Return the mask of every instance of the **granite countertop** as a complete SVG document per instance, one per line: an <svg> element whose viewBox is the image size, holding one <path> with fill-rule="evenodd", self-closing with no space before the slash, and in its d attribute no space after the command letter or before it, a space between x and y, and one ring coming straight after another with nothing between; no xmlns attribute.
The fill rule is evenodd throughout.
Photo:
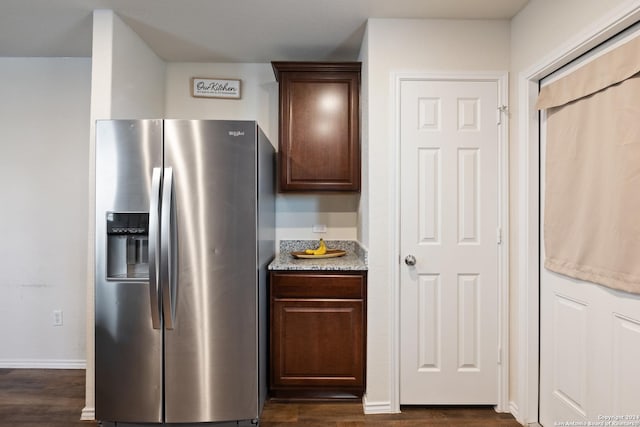
<svg viewBox="0 0 640 427"><path fill-rule="evenodd" d="M315 248L319 245L317 240L281 240L280 245L279 252L267 268L270 270L325 270L348 271L363 271L368 269L367 262L367 254L365 249L356 241L341 240L324 240L328 249L340 249L348 252L344 256L332 258L314 259L297 259L292 256L290 252L303 251L306 249Z"/></svg>

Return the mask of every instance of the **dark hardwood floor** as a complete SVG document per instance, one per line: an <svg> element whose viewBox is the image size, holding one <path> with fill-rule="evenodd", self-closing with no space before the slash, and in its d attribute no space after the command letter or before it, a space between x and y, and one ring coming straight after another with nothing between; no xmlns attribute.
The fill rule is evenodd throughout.
<svg viewBox="0 0 640 427"><path fill-rule="evenodd" d="M285 403L267 402L260 421L260 427L289 427L293 426L316 427L361 427L374 426L381 427L390 426L394 427L443 426L478 427L505 426L522 427L510 414L498 414L490 407L454 407L450 406L410 407L403 407L400 414L363 415L362 403Z"/></svg>
<svg viewBox="0 0 640 427"><path fill-rule="evenodd" d="M85 384L85 375L84 370L51 370L29 369L0 369L0 427L81 427L97 426L95 422L80 422L80 413L84 406Z"/></svg>
<svg viewBox="0 0 640 427"><path fill-rule="evenodd" d="M499 426L520 426L510 414L499 414L489 407L403 407L402 414L363 415L361 403L293 403L267 402L261 418L260 426L265 427L352 427L377 426L382 427L447 426L482 427ZM84 370L43 370L21 369L0 369L0 427L93 427L98 425L94 422L78 420L84 404Z"/></svg>

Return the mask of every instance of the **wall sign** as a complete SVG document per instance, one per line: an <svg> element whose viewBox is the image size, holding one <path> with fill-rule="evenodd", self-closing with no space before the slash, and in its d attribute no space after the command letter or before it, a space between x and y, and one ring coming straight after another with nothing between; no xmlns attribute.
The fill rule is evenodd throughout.
<svg viewBox="0 0 640 427"><path fill-rule="evenodd" d="M213 98L217 98L240 99L240 80L236 79L226 79L204 78L199 78L195 77L191 79L191 95L194 97Z"/></svg>

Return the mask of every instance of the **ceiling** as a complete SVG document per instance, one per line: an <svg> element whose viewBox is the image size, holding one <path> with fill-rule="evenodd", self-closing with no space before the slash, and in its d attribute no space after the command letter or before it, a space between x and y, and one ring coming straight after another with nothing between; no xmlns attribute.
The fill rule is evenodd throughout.
<svg viewBox="0 0 640 427"><path fill-rule="evenodd" d="M92 13L93 9L112 9L164 60L186 62L268 62L272 60L356 60L368 18L467 19L510 19L524 7L529 0L0 0L0 56L63 56L91 56Z"/></svg>

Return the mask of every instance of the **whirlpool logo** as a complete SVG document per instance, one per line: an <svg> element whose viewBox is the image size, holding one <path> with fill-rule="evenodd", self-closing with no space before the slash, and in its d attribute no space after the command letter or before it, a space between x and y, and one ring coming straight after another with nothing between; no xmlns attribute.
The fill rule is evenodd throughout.
<svg viewBox="0 0 640 427"><path fill-rule="evenodd" d="M230 131L227 133L231 136L237 137L239 136L243 136L245 135L244 131L240 131L236 130L237 131Z"/></svg>

